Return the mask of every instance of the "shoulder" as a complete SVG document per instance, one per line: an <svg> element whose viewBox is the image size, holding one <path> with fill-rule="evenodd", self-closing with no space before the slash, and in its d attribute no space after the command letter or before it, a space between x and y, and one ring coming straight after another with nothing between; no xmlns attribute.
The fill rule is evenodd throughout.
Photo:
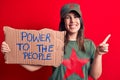
<svg viewBox="0 0 120 80"><path fill-rule="evenodd" d="M91 39L84 39L84 44L86 51L87 52L93 54L95 52L96 48L95 44L94 43Z"/></svg>
<svg viewBox="0 0 120 80"><path fill-rule="evenodd" d="M95 44L94 43L91 39L86 38L85 37L84 42L85 47L94 48L95 48Z"/></svg>
<svg viewBox="0 0 120 80"><path fill-rule="evenodd" d="M91 44L93 43L94 45L94 43L91 39L85 38L84 41L84 43Z"/></svg>

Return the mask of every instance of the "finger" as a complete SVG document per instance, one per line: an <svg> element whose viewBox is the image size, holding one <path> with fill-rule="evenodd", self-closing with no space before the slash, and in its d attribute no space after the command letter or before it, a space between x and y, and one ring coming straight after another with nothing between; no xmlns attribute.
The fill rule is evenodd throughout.
<svg viewBox="0 0 120 80"><path fill-rule="evenodd" d="M0 51L4 54L10 52L7 50L2 50Z"/></svg>
<svg viewBox="0 0 120 80"><path fill-rule="evenodd" d="M98 47L99 51L102 52L107 52L108 51L108 47L109 45L108 44L104 44L104 45Z"/></svg>
<svg viewBox="0 0 120 80"><path fill-rule="evenodd" d="M108 46L110 45L106 43L106 44L101 43L99 46Z"/></svg>
<svg viewBox="0 0 120 80"><path fill-rule="evenodd" d="M105 44L108 40L110 38L111 34L109 34L104 40L102 43L103 44Z"/></svg>
<svg viewBox="0 0 120 80"><path fill-rule="evenodd" d="M7 48L7 45L6 44L2 44L2 46L0 47Z"/></svg>
<svg viewBox="0 0 120 80"><path fill-rule="evenodd" d="M109 46L109 44L105 44L102 46L107 47Z"/></svg>
<svg viewBox="0 0 120 80"><path fill-rule="evenodd" d="M3 45L9 45L7 43L3 41L2 44Z"/></svg>
<svg viewBox="0 0 120 80"><path fill-rule="evenodd" d="M8 49L3 49L5 48L1 49L1 52L4 53L9 53L11 51Z"/></svg>
<svg viewBox="0 0 120 80"><path fill-rule="evenodd" d="M10 50L10 49L7 43L6 42L2 42L1 48L4 48L5 50L5 48Z"/></svg>
<svg viewBox="0 0 120 80"><path fill-rule="evenodd" d="M3 48L8 46L7 45L5 42L2 42L1 48L2 46Z"/></svg>
<svg viewBox="0 0 120 80"><path fill-rule="evenodd" d="M99 52L108 52L108 49L106 48L107 49L103 48L99 48Z"/></svg>
<svg viewBox="0 0 120 80"><path fill-rule="evenodd" d="M2 44L6 44L5 40L4 42L3 40Z"/></svg>
<svg viewBox="0 0 120 80"><path fill-rule="evenodd" d="M108 47L104 47L103 50L108 50Z"/></svg>
<svg viewBox="0 0 120 80"><path fill-rule="evenodd" d="M108 50L104 50L104 52L108 52Z"/></svg>
<svg viewBox="0 0 120 80"><path fill-rule="evenodd" d="M10 51L10 49L6 48L1 48L1 50L6 50Z"/></svg>
<svg viewBox="0 0 120 80"><path fill-rule="evenodd" d="M7 51L7 53L11 51L7 44L6 43L2 43L1 50L2 53L6 53Z"/></svg>

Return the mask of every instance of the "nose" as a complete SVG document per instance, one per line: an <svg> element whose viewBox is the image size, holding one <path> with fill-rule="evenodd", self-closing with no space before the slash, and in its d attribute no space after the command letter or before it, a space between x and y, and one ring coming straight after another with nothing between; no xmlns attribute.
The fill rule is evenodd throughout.
<svg viewBox="0 0 120 80"><path fill-rule="evenodd" d="M74 17L71 17L70 20L71 24L72 23L75 21Z"/></svg>

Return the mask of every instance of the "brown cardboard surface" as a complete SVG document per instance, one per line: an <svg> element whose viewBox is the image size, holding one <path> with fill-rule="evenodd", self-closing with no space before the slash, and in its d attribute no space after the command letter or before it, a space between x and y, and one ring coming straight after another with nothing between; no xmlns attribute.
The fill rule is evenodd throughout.
<svg viewBox="0 0 120 80"><path fill-rule="evenodd" d="M4 28L5 40L6 42L9 46L11 50L10 52L5 54L6 62L6 63L11 64L30 64L37 65L54 66L58 66L61 62L63 57L64 49L64 38L65 32L63 31L57 31L50 29L45 28L40 30L28 30L20 29L16 29L6 26Z"/></svg>

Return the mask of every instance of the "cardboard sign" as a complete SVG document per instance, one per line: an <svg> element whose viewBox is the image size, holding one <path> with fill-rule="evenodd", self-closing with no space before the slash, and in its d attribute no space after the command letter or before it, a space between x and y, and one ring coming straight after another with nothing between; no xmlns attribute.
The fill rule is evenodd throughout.
<svg viewBox="0 0 120 80"><path fill-rule="evenodd" d="M63 31L59 32L61 31L55 31L50 29L44 28L46 29L36 30L25 30L15 29L8 27L4 27L5 39L6 42L9 46L11 50L10 52L5 54L6 62L6 63L13 64L30 64L39 65L54 66L58 66L61 62L63 57L64 49L64 38L65 32Z"/></svg>

